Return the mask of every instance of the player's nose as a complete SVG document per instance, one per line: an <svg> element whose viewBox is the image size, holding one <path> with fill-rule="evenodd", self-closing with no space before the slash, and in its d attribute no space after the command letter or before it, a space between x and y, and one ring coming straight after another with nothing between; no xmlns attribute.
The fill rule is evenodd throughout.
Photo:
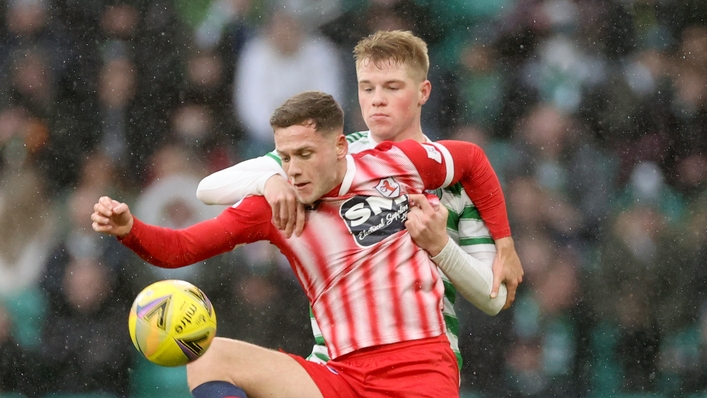
<svg viewBox="0 0 707 398"><path fill-rule="evenodd" d="M378 106L385 105L387 102L382 89L376 88L374 91L372 98L372 104L376 106Z"/></svg>

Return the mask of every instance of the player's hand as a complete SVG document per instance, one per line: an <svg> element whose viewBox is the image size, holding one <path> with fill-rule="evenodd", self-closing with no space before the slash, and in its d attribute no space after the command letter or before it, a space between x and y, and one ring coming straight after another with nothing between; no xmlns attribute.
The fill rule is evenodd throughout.
<svg viewBox="0 0 707 398"><path fill-rule="evenodd" d="M507 290L507 299L503 309L509 308L515 299L517 287L522 281L524 272L519 258L515 249L512 237L507 237L495 240L497 252L493 262L492 269L494 278L491 295L492 299L496 297L501 283L505 283Z"/></svg>
<svg viewBox="0 0 707 398"><path fill-rule="evenodd" d="M305 223L305 212L304 207L297 199L294 189L288 181L281 176L276 174L269 178L266 182L264 189L264 197L271 207L273 217L272 222L278 229L283 230L286 237L290 238L293 232L296 236L300 236L303 230Z"/></svg>
<svg viewBox="0 0 707 398"><path fill-rule="evenodd" d="M433 257L440 253L447 243L449 238L446 228L446 224L448 213L447 208L440 204L438 198L434 197L429 198L422 194L414 194L409 196L410 200L410 208L405 225L415 243L430 254Z"/></svg>
<svg viewBox="0 0 707 398"><path fill-rule="evenodd" d="M127 204L116 201L106 196L102 196L93 207L94 211L91 216L92 224L94 231L122 237L126 236L132 228L134 220L129 208Z"/></svg>

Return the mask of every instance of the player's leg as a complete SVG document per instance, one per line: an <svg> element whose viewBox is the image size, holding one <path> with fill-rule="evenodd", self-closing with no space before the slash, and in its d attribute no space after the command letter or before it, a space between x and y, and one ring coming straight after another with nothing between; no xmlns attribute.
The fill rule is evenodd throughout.
<svg viewBox="0 0 707 398"><path fill-rule="evenodd" d="M287 354L240 341L216 337L205 354L197 360L187 365L187 375L189 387L196 398L200 390L193 391L198 388L214 391L218 389L222 391L228 390L230 385L236 386L246 392L248 398L270 397L317 398L324 397L308 373L297 361ZM238 396L225 391L222 396ZM214 381L221 381L226 383L209 383Z"/></svg>

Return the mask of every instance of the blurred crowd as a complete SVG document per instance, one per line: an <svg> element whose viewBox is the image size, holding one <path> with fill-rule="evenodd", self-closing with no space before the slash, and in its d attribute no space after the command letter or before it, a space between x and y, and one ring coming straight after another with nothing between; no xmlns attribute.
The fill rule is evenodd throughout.
<svg viewBox="0 0 707 398"><path fill-rule="evenodd" d="M704 397L707 393L707 179L707 1L698 0L94 0L89 1L3 0L0 6L0 397L112 397L189 396L182 370L157 368L138 356L127 335L127 314L135 294L155 279L182 278L199 285L213 301L219 318L219 334L306 356L312 343L306 301L282 256L268 244L251 245L185 269L167 271L148 266L116 241L92 232L89 216L94 202L104 193L130 204L139 219L177 229L217 214L223 208L204 206L194 196L198 181L209 173L273 149L268 115L287 97L311 88L331 93L345 108L347 132L366 130L359 113L352 48L361 37L380 29L409 29L427 41L430 46L432 97L423 110L423 128L431 139L451 138L475 142L484 148L503 184L516 246L526 273L513 307L492 318L458 299L461 332L463 397Z"/></svg>

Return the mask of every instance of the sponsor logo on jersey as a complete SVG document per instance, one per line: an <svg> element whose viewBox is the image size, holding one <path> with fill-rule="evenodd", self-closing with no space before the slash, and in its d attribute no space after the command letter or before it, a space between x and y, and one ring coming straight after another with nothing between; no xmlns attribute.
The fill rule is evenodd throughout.
<svg viewBox="0 0 707 398"><path fill-rule="evenodd" d="M387 177L387 178L380 180L378 184L376 185L375 189L384 196L388 198L391 198L400 196L400 186L393 177Z"/></svg>
<svg viewBox="0 0 707 398"><path fill-rule="evenodd" d="M425 149L427 153L428 158L432 159L438 163L442 163L442 155L437 148L433 145L429 144L423 144L425 143L421 144Z"/></svg>
<svg viewBox="0 0 707 398"><path fill-rule="evenodd" d="M396 233L405 229L404 225L410 207L407 195L394 198L388 198L373 196L354 196L343 203L340 208L340 215L345 222L354 239L359 246L368 247L373 245Z"/></svg>

